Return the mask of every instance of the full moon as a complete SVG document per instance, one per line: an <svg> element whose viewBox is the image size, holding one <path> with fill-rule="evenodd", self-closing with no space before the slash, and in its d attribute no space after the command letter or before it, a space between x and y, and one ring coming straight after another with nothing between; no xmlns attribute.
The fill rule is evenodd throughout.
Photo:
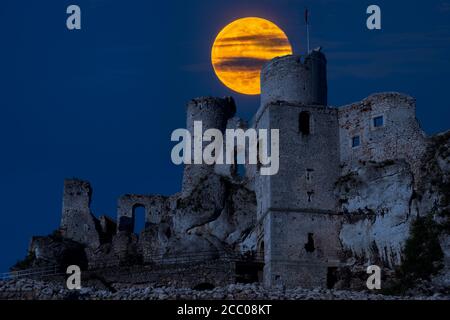
<svg viewBox="0 0 450 320"><path fill-rule="evenodd" d="M268 61L276 57L292 54L292 49L286 34L276 25L268 20L256 17L248 17L233 21L221 30L217 36L212 47L211 55L212 65L217 76L224 85L233 90L239 93L250 95L255 95L260 94L260 72L263 65Z"/></svg>

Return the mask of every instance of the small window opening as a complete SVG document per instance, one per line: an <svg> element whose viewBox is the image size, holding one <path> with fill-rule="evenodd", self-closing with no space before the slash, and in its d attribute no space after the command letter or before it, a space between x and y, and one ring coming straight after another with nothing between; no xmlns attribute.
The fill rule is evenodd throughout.
<svg viewBox="0 0 450 320"><path fill-rule="evenodd" d="M374 127L382 127L384 124L384 117L382 116L378 116L374 118L373 119L373 123Z"/></svg>
<svg viewBox="0 0 450 320"><path fill-rule="evenodd" d="M308 233L308 240L304 247L305 247L305 250L309 253L311 253L315 251L314 236L313 238L314 234L312 233Z"/></svg>
<svg viewBox="0 0 450 320"><path fill-rule="evenodd" d="M308 193L307 191L307 196L308 202L312 202L314 193L314 191L309 191Z"/></svg>
<svg viewBox="0 0 450 320"><path fill-rule="evenodd" d="M314 170L312 169L306 169L306 180L307 182L311 182L312 181L312 177Z"/></svg>
<svg viewBox="0 0 450 320"><path fill-rule="evenodd" d="M309 112L306 112L304 111L300 113L299 118L299 133L301 133L304 135L309 135L310 133L310 116Z"/></svg>
<svg viewBox="0 0 450 320"><path fill-rule="evenodd" d="M354 136L352 139L352 147L354 148L360 146L360 136Z"/></svg>

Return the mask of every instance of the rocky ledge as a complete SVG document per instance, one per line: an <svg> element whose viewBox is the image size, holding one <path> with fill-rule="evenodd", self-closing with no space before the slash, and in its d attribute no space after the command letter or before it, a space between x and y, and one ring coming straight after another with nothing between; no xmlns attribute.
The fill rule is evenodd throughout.
<svg viewBox="0 0 450 320"><path fill-rule="evenodd" d="M25 279L16 280L0 281L0 299L7 299L14 300L18 299L35 300L175 300L179 299L186 300L218 299L233 300L450 300L450 294L436 293L432 295L419 295L412 293L406 296L395 296L362 292L338 290L316 289L266 289L258 284L233 284L223 287L219 287L209 290L195 290L188 288L158 287L115 285L108 290L100 290L88 287L77 290L68 290L59 284Z"/></svg>

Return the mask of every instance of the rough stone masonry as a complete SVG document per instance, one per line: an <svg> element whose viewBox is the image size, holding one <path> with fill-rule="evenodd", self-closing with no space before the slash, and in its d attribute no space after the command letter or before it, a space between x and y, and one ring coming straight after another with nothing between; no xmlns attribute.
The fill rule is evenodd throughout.
<svg viewBox="0 0 450 320"><path fill-rule="evenodd" d="M409 240L419 236L410 231L416 221L430 217L439 230L435 233L442 255L431 261L436 267L428 279L448 287L450 280L449 206L450 202L450 132L429 136L422 131L415 115L415 99L401 93L379 93L347 106L335 107L327 105L327 76L325 55L316 49L305 57L291 55L271 60L261 71L261 105L250 123L235 117L236 107L232 98L201 97L190 101L187 106L187 128L192 128L194 121L202 121L204 130L215 128L224 132L228 128L280 129L280 170L276 176L259 175L260 165L185 165L181 192L170 196L128 194L118 198L116 219L95 216L89 207L93 190L88 182L74 179L65 181L61 225L52 236L32 238L26 263L21 267L36 267L54 264L62 267L72 263L80 264L92 280L96 279L105 285L113 283L145 283L155 285L207 288L239 282L261 282L266 288L285 287L309 287L360 289L365 286L365 266L376 264L383 268L384 278L388 281L408 260ZM138 234L134 231L136 211L139 207L145 208L145 229Z"/></svg>

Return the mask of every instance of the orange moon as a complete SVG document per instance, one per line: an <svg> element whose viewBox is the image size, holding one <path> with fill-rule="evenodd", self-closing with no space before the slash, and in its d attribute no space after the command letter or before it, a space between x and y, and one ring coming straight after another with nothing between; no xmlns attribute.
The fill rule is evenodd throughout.
<svg viewBox="0 0 450 320"><path fill-rule="evenodd" d="M268 20L256 17L248 17L233 21L221 30L217 36L212 47L211 54L211 60L216 75L225 86L239 93L249 95L255 95L260 94L260 72L263 65L268 61L276 57L292 54L292 48L286 34L276 25Z"/></svg>

